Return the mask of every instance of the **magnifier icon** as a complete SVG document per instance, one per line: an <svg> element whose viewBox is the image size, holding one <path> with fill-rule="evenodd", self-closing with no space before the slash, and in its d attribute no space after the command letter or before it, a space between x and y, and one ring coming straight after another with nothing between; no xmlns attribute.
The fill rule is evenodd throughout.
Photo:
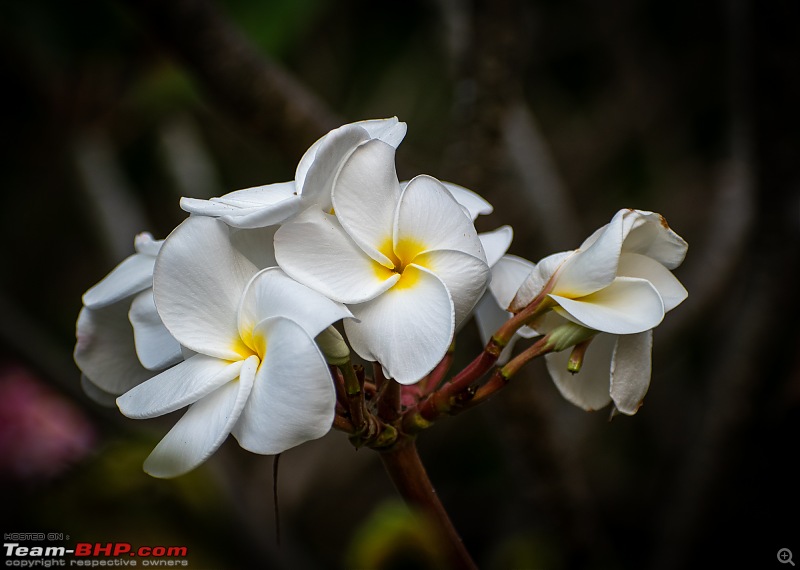
<svg viewBox="0 0 800 570"><path fill-rule="evenodd" d="M779 562L784 563L788 563L795 567L794 561L793 563L792 558L792 552L787 548L782 548L778 551L777 556Z"/></svg>

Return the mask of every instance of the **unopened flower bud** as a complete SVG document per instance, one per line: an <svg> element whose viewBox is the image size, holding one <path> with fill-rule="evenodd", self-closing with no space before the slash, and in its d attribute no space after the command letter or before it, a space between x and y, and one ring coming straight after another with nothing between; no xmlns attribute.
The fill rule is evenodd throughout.
<svg viewBox="0 0 800 570"><path fill-rule="evenodd" d="M552 349L553 352L559 352L568 348L581 344L594 336L598 331L584 327L573 322L568 321L557 327L548 334L548 344Z"/></svg>
<svg viewBox="0 0 800 570"><path fill-rule="evenodd" d="M594 337L592 337L574 346L569 358L567 365L567 370L573 374L578 373L581 369L585 355L589 345Z"/></svg>
<svg viewBox="0 0 800 570"><path fill-rule="evenodd" d="M318 335L315 340L321 351L330 365L339 366L346 364L350 358L350 351L342 336L333 326L329 326Z"/></svg>

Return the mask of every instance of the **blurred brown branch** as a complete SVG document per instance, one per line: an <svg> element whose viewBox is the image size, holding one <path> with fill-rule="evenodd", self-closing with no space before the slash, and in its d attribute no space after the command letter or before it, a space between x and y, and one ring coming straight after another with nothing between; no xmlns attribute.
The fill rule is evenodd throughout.
<svg viewBox="0 0 800 570"><path fill-rule="evenodd" d="M109 261L115 264L129 255L133 253L133 236L140 232L151 230L152 225L145 212L145 208L134 192L131 184L118 161L112 140L107 133L98 130L80 133L75 140L72 151L76 170L87 205L95 214L88 219L95 224L98 241L107 248Z"/></svg>
<svg viewBox="0 0 800 570"><path fill-rule="evenodd" d="M525 206L532 214L533 220L539 228L548 249L556 251L577 246L581 240L581 229L571 196L559 172L548 144L532 112L521 100L509 107L505 116L502 127L508 153L521 181Z"/></svg>
<svg viewBox="0 0 800 570"><path fill-rule="evenodd" d="M262 53L231 23L213 3L207 0L177 0L166 2L155 0L123 0L124 4L141 19L150 34L182 61L187 70L219 108L223 110L242 127L283 150L293 159L300 156L316 139L342 122L328 107L282 67Z"/></svg>

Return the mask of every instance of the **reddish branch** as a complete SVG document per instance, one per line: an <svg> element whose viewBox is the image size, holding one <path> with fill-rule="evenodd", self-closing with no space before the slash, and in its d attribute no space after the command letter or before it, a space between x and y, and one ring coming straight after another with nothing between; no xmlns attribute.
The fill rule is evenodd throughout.
<svg viewBox="0 0 800 570"><path fill-rule="evenodd" d="M421 510L435 524L444 540L443 544L447 548L451 568L464 569L473 569L477 568L438 497L420 459L413 439L405 439L380 454L383 464L398 491L408 504Z"/></svg>

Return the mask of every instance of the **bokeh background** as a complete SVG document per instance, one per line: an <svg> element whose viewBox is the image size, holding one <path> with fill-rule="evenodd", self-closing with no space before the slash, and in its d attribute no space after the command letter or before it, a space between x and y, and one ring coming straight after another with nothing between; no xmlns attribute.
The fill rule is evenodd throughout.
<svg viewBox="0 0 800 570"><path fill-rule="evenodd" d="M0 1L0 75L2 79L0 325L0 462L2 532L61 532L76 541L188 546L192 569L434 567L436 546L420 524L402 508L374 452L353 450L338 432L283 454L279 474L281 545L277 547L271 458L249 454L230 441L200 469L178 480L158 481L142 473L141 462L176 418L136 422L93 404L82 394L71 354L81 294L132 251L133 235L145 229L162 238L186 216L178 207L179 196L207 197L293 177L297 161L314 139L344 122L397 115L410 126L397 158L401 180L423 172L470 187L492 201L496 211L477 222L483 232L509 222L516 230L511 252L535 261L549 253L575 247L623 206L659 211L691 245L686 263L675 272L691 294L656 331L652 386L638 415L609 420L607 411L586 413L561 400L540 362L528 367L495 401L422 433L419 443L429 474L481 568L603 568L778 567L777 549L788 546L800 557L797 450L800 409L798 250L800 243L800 172L797 108L800 74L796 35L800 6L792 0L754 1L422 0L269 0L84 0ZM470 326L458 341L464 359L481 348Z"/></svg>

